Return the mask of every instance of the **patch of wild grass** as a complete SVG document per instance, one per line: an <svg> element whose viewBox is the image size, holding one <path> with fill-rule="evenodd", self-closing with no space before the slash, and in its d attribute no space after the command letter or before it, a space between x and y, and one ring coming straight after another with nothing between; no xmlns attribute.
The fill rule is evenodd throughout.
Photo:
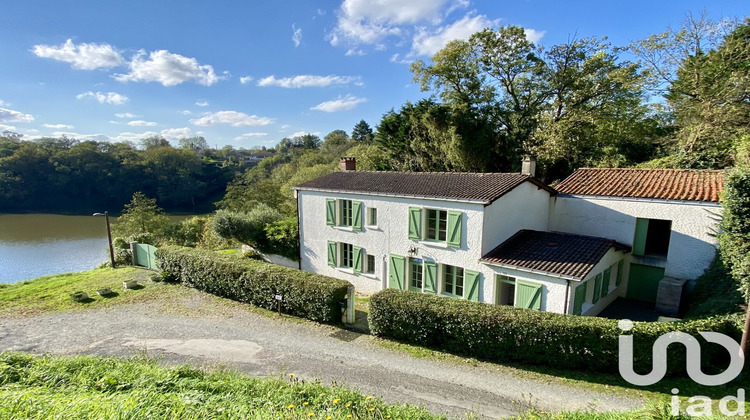
<svg viewBox="0 0 750 420"><path fill-rule="evenodd" d="M36 357L15 353L0 354L0 419L46 418L63 419L146 419L150 418L173 419L269 419L273 418L296 419L444 419L412 406L394 406L339 386L326 387L318 383L309 383L297 380L292 373L285 379L259 379L228 372L209 372L185 366L168 368L157 365L153 360L141 358L123 359L86 357L63 358L51 357Z"/></svg>

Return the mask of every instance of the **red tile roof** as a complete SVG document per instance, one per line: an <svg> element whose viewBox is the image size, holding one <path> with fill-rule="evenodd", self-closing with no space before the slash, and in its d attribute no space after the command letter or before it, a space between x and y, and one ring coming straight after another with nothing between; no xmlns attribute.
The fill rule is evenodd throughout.
<svg viewBox="0 0 750 420"><path fill-rule="evenodd" d="M606 238L564 233L527 230L520 230L516 234L482 257L481 261L500 264L512 267L565 276L580 280L584 279L612 247L621 250L629 251L630 247Z"/></svg>
<svg viewBox="0 0 750 420"><path fill-rule="evenodd" d="M339 171L304 183L293 188L301 190L315 190L377 194L478 201L485 203L491 203L524 182L530 182L540 188L547 190L552 195L556 194L555 190L535 178L517 173L480 173L438 172L386 172L364 171Z"/></svg>
<svg viewBox="0 0 750 420"><path fill-rule="evenodd" d="M723 187L723 171L719 170L646 169L627 168L582 168L575 172L556 187L557 191L564 194L656 199L686 201L719 202Z"/></svg>

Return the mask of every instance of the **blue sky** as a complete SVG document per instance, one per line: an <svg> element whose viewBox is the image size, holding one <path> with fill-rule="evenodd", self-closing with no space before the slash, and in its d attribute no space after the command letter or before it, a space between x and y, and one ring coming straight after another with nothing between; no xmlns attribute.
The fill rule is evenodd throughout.
<svg viewBox="0 0 750 420"><path fill-rule="evenodd" d="M129 0L45 1L25 0L3 4L3 22L0 26L0 130L11 130L31 138L65 135L76 138L114 141L134 140L159 133L174 143L181 137L203 135L212 146L273 146L282 138L309 132L322 136L335 129L350 131L361 118L375 128L384 112L425 96L411 80L409 61L427 58L450 39L464 38L486 26L517 25L526 28L529 38L545 46L561 43L572 37L607 36L615 46L678 26L687 13L707 12L712 19L746 16L749 4L746 0L680 1L639 0L561 1L442 0L232 1L165 1Z"/></svg>

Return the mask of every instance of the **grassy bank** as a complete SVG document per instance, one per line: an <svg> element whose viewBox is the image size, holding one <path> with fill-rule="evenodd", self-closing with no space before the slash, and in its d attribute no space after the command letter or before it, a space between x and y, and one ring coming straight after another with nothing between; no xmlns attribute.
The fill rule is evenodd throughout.
<svg viewBox="0 0 750 420"><path fill-rule="evenodd" d="M147 287L140 290L124 290L122 285L124 281L137 281L142 284L151 283L149 277L155 272L132 267L114 269L99 269L81 272L40 277L35 279L11 284L0 284L0 315L31 315L49 312L69 311L87 308L97 308L117 304L130 303L152 298L162 293L170 287L166 285L159 287ZM73 301L69 295L81 291L88 293L89 299L81 303ZM97 295L97 290L109 288L114 292L105 298Z"/></svg>
<svg viewBox="0 0 750 420"><path fill-rule="evenodd" d="M157 418L168 419L401 419L445 419L421 408L405 405L392 405L340 386L326 387L319 383L307 383L296 379L293 373L278 379L258 379L224 371L210 372L186 366L164 367L145 357L124 359L89 357L38 357L17 353L2 353L0 357L0 419L100 419L104 418L131 419ZM614 420L638 418L669 418L658 415L659 408L623 413L600 413L580 412L559 414L543 413L522 402L518 404L519 418L579 419L584 420Z"/></svg>

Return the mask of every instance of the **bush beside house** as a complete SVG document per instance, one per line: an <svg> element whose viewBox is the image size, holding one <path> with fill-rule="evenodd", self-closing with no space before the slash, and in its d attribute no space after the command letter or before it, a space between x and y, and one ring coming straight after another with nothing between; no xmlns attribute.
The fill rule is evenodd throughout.
<svg viewBox="0 0 750 420"><path fill-rule="evenodd" d="M341 302L346 299L348 288L352 285L345 281L288 268L203 250L168 246L160 248L156 251L157 263L164 273L166 278L179 281L187 285L203 291L271 310L276 310L278 303L275 296L282 295L281 310L286 313L319 322L336 323L341 321Z"/></svg>
<svg viewBox="0 0 750 420"><path fill-rule="evenodd" d="M374 335L444 350L453 353L494 361L549 365L557 368L584 369L602 372L618 372L618 336L624 333L618 327L618 321L601 318L573 316L505 306L501 306L410 292L388 289L373 295L370 302L369 323ZM685 322L656 323L636 322L632 332L634 336L634 370L642 374L650 372L652 368L652 344L660 335L672 331L682 331L698 337L698 331L712 331L727 334L738 339L741 334L737 319L729 317L715 317ZM709 344L700 338L704 365L726 366L728 355L721 346ZM669 346L668 371L672 373L684 372L686 353L681 345Z"/></svg>

